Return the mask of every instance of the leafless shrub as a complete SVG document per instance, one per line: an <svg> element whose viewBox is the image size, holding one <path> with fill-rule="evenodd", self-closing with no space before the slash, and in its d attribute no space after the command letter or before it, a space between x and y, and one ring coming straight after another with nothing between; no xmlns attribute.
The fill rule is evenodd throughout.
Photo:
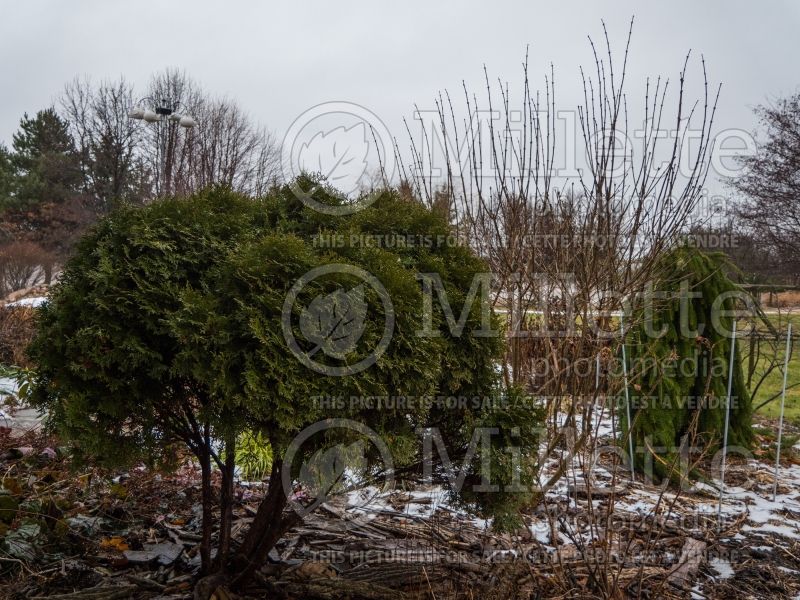
<svg viewBox="0 0 800 600"><path fill-rule="evenodd" d="M453 223L480 255L488 260L495 282L495 303L508 311L512 341L506 366L508 381L523 383L517 339L538 336L545 340L547 354L559 355L563 344L589 346L576 355L593 356L618 327L609 311L618 310L653 278L654 261L687 230L689 218L699 202L709 166L710 132L716 104L702 65L704 97L689 105L683 94L689 56L680 72L677 93L670 97L668 80L646 81L641 112L643 129L633 135L642 125L630 123L628 100L624 92L630 33L620 68L616 68L607 34L604 58L592 41L593 76L581 71L585 99L577 108L577 148L586 165L570 176L561 174L554 161L574 140L557 138L554 73L546 75L544 93L531 90L527 60L522 67L521 99L514 104L508 84L498 83L496 92L486 72L485 104L464 87L465 119L461 122L448 92L436 99L436 131L423 127L422 141L411 140L411 165L404 165L404 175L417 194L431 205L445 194ZM567 385L566 372L535 391L553 396L567 389L577 394L576 381ZM437 179L432 173L437 140L443 140L444 175ZM665 108L669 99L676 105L671 121ZM453 149L467 147L466 160L460 160ZM674 134L670 140L659 134L668 126ZM500 115L484 124L479 115ZM684 144L693 127L693 145Z"/></svg>
<svg viewBox="0 0 800 600"><path fill-rule="evenodd" d="M763 293L762 296L767 307L776 308L793 308L800 307L800 291L784 291L776 293Z"/></svg>
<svg viewBox="0 0 800 600"><path fill-rule="evenodd" d="M9 306L0 308L0 365L13 365L23 367L30 367L25 353L28 345L32 339L35 332L34 309L28 306Z"/></svg>
<svg viewBox="0 0 800 600"><path fill-rule="evenodd" d="M11 292L32 286L44 281L46 267L52 260L51 256L37 244L29 241L13 241L0 246L0 297L4 296Z"/></svg>
<svg viewBox="0 0 800 600"><path fill-rule="evenodd" d="M523 63L520 96L515 101L507 83L493 85L486 70L484 102L464 85L464 119L448 93L440 94L431 126L424 123L420 140L411 135L411 162L402 166L407 187L430 205L445 203L454 227L488 263L493 274L495 307L508 315L509 350L502 366L507 382L523 385L546 400L550 421L543 457L561 453L558 465L539 490L539 498L566 475L591 480L590 461L584 462L582 474L575 474L573 459L597 438L597 409L615 420L614 407L622 388L622 377L609 378L604 365L620 358L620 313L656 276L657 258L687 232L709 169L710 133L719 91L711 91L702 60L703 96L691 104L685 96L685 82L690 56L686 57L674 96L667 80L646 80L640 112L630 111L625 89L630 31L621 65L616 64L606 32L602 50L590 40L593 56L592 75L581 70L584 98L576 111L577 139L559 138L554 73L547 74L543 93L531 88L527 60ZM594 565L587 587L602 597L617 597L620 565L602 561ZM613 513L613 498L607 515L596 522L592 540L606 549L614 543L605 520ZM556 159L574 148L584 163L575 172L561 173ZM564 572L564 591L574 591L574 581ZM576 534L575 543L579 551L587 550L587 542ZM546 369L535 373L529 363L533 358ZM436 177L436 167L442 167L443 176Z"/></svg>

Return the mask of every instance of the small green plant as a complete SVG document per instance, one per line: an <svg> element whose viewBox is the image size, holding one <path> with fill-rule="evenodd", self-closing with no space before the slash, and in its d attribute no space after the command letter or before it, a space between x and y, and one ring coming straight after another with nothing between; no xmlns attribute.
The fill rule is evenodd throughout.
<svg viewBox="0 0 800 600"><path fill-rule="evenodd" d="M15 377L18 371L18 368L12 366L0 364L0 378L11 378Z"/></svg>
<svg viewBox="0 0 800 600"><path fill-rule="evenodd" d="M753 432L769 441L775 441L777 437L777 432L773 429L767 427L761 426L753 426Z"/></svg>
<svg viewBox="0 0 800 600"><path fill-rule="evenodd" d="M246 481L259 481L269 477L273 459L272 449L268 440L264 438L262 434L258 432L246 431L239 435L236 446L235 455L240 478Z"/></svg>
<svg viewBox="0 0 800 600"><path fill-rule="evenodd" d="M4 382L0 382L0 398L6 406L17 406L20 402L24 402L30 391L34 375L32 369L6 365L0 365L0 379L10 380L11 384Z"/></svg>

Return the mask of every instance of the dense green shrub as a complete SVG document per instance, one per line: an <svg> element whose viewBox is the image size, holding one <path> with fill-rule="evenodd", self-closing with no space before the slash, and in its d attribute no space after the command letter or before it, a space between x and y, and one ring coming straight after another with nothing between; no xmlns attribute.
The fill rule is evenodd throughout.
<svg viewBox="0 0 800 600"><path fill-rule="evenodd" d="M729 267L723 254L713 254L689 247L679 247L662 256L656 271L659 275L650 298L650 310L641 303L634 317L635 327L627 334L631 374L629 391L632 410L634 448L642 449L635 458L653 463L654 472L663 476L678 470L677 449L686 441L697 447L718 448L722 442L727 401L727 388L733 320L730 314L745 295L726 275L725 269ZM728 444L748 448L753 440L751 399L743 377L738 345L735 349ZM685 439L688 434L696 434L694 440Z"/></svg>
<svg viewBox="0 0 800 600"><path fill-rule="evenodd" d="M471 455L474 427L492 427L489 463L498 482L532 482L536 446L530 433L540 414L500 385L497 366L503 344L499 336L475 334L489 310L478 293L469 305L463 334L452 335L440 305L433 299L430 318L441 335L418 335L425 327L424 295L419 273L438 273L456 317L467 300L473 277L487 267L466 248L450 242L448 223L425 208L390 191L383 192L369 208L347 217L323 215L303 205L287 185L260 200L244 198L225 189L211 189L187 199L164 199L142 209L122 209L100 222L82 241L42 313L30 354L38 370L32 400L48 413L48 423L73 440L78 453L116 465L142 459L169 461L176 446L185 446L198 457L204 476L203 570L209 572L212 523L211 464L223 473L217 566L244 582L283 533L299 520L298 513L283 510L295 484L308 482L308 463L343 445L362 450L358 466L364 478L385 478L387 466L377 444L365 443L364 432L332 427L337 419L348 419L376 433L388 449L396 473L422 473L420 431L436 428L455 467ZM244 541L234 553L230 546L230 516L237 438L245 431L264 437L273 451L269 490ZM452 488L455 497L476 511L509 519L529 496L519 491L484 491ZM374 276L380 286L372 286L350 272L334 272L296 287L298 280L313 270L332 265L346 265ZM283 462L299 433L314 424L328 425L323 434L311 437L289 465ZM357 325L359 335L313 329L325 319L338 315ZM385 337L387 316L393 319L390 341L371 367L353 369ZM423 400L444 396L505 398L502 402L468 402L455 406ZM480 480L481 459L466 460L465 481ZM316 185L315 200L326 203L342 202L337 194ZM446 482L452 471L435 456L434 476ZM406 402L374 406L360 398L406 398ZM522 448L514 461L506 450L508 443ZM339 367L345 373L332 376L328 367ZM384 243L401 237L413 243ZM296 301L287 304L287 295L295 291ZM321 369L308 367L310 356ZM385 304L381 287L392 302Z"/></svg>

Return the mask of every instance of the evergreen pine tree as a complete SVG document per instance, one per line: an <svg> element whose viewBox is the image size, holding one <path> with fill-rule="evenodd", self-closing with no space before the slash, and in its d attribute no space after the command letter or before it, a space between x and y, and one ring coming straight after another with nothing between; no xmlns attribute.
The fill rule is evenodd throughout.
<svg viewBox="0 0 800 600"><path fill-rule="evenodd" d="M66 122L56 112L53 107L40 111L32 118L25 114L20 122L20 130L13 135L11 163L15 171L16 201L22 208L48 202L61 204L81 189L82 177L78 156Z"/></svg>
<svg viewBox="0 0 800 600"><path fill-rule="evenodd" d="M14 171L11 161L11 156L6 146L0 143L0 214L12 202L13 180Z"/></svg>

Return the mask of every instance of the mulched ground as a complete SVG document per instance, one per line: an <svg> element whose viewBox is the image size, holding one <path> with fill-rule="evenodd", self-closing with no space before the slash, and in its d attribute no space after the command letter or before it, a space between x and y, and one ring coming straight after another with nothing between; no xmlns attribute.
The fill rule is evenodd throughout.
<svg viewBox="0 0 800 600"><path fill-rule="evenodd" d="M526 517L528 527L512 535L491 533L474 520L436 500L425 501L424 489L398 490L358 512L344 497L323 506L281 541L245 598L391 599L414 598L582 598L601 597L682 598L794 598L800 590L800 541L743 529L746 518L731 521L719 537L710 518L685 524L668 511L664 517L635 511L634 501L660 492L636 482L619 491L619 501L596 494L589 517L589 504L577 488L555 493ZM0 598L27 599L192 598L199 562L199 473L189 460L175 459L183 466L169 474L142 467L123 473L88 467L75 471L56 440L35 432L14 438L0 428ZM242 534L264 491L260 486L238 486L234 536ZM674 510L691 514L696 504L713 502L713 497L683 497ZM716 553L736 569L734 574L722 574L707 560ZM217 600L237 598L224 587L215 591ZM740 474L733 464L728 485L735 485ZM615 553L618 559L600 563L596 557ZM771 481L754 479L753 486L768 488ZM695 561L691 549L702 548ZM612 532L598 531L599 523Z"/></svg>

